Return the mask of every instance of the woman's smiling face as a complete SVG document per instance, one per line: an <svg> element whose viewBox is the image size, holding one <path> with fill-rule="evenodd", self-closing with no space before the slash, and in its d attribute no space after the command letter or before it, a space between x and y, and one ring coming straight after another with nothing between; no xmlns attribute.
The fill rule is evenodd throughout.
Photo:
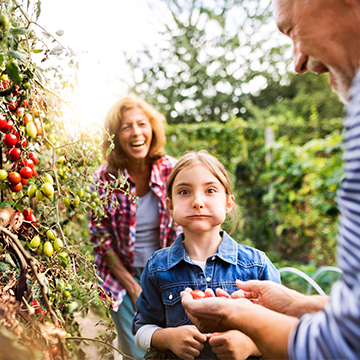
<svg viewBox="0 0 360 360"><path fill-rule="evenodd" d="M138 160L146 158L150 149L152 138L152 128L149 120L141 108L137 107L126 111L125 110L118 134L119 142L122 148L130 160Z"/></svg>

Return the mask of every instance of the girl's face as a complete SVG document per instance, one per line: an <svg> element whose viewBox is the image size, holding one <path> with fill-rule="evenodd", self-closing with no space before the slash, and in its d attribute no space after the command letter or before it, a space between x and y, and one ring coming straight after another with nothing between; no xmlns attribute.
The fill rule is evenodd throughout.
<svg viewBox="0 0 360 360"><path fill-rule="evenodd" d="M131 109L124 112L123 117L118 134L118 138L121 146L124 151L131 160L137 160L146 158L150 149L152 138L152 128L149 120L141 108L136 107L136 108Z"/></svg>
<svg viewBox="0 0 360 360"><path fill-rule="evenodd" d="M182 169L176 176L173 183L172 192L172 202L167 198L168 208L176 223L180 225L185 229L195 232L204 232L212 230L216 227L219 227L225 220L226 216L231 210L234 204L234 197L226 195L224 187L206 166L198 164L191 167Z"/></svg>

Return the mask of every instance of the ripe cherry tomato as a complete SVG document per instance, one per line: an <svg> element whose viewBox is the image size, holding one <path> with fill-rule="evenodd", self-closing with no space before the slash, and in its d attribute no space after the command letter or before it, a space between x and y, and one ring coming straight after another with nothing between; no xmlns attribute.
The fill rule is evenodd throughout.
<svg viewBox="0 0 360 360"><path fill-rule="evenodd" d="M8 133L4 135L3 140L4 145L9 147L13 147L15 146L17 142L17 138L16 135L9 133Z"/></svg>
<svg viewBox="0 0 360 360"><path fill-rule="evenodd" d="M17 172L12 172L8 175L8 179L11 184L17 184L21 182L21 175Z"/></svg>
<svg viewBox="0 0 360 360"><path fill-rule="evenodd" d="M24 216L27 217L27 216L32 214L32 210L29 208L24 208L23 211Z"/></svg>
<svg viewBox="0 0 360 360"><path fill-rule="evenodd" d="M18 137L17 142L15 146L18 147L24 147L22 148L26 147L27 143L27 140L24 138L20 139L22 138Z"/></svg>
<svg viewBox="0 0 360 360"><path fill-rule="evenodd" d="M13 112L16 110L16 106L13 101L10 101L7 105L8 109Z"/></svg>
<svg viewBox="0 0 360 360"><path fill-rule="evenodd" d="M20 173L21 177L27 179L31 178L33 174L33 170L28 166L24 166L24 167L20 169Z"/></svg>
<svg viewBox="0 0 360 360"><path fill-rule="evenodd" d="M42 127L40 122L35 122L35 124L37 132L37 136L41 136L43 132Z"/></svg>
<svg viewBox="0 0 360 360"><path fill-rule="evenodd" d="M30 214L25 217L26 221L28 221L32 223L32 225L36 226L37 219L35 215L31 213L32 214Z"/></svg>
<svg viewBox="0 0 360 360"><path fill-rule="evenodd" d="M4 116L0 114L0 131L2 131L7 122L5 117Z"/></svg>
<svg viewBox="0 0 360 360"><path fill-rule="evenodd" d="M205 293L203 291L199 290L192 290L190 293L195 300L205 298Z"/></svg>
<svg viewBox="0 0 360 360"><path fill-rule="evenodd" d="M44 310L41 307L39 302L38 299L34 299L31 303L31 306L35 308L35 313L40 313Z"/></svg>
<svg viewBox="0 0 360 360"><path fill-rule="evenodd" d="M39 162L39 158L37 154L33 152L29 152L30 159L32 160L35 165Z"/></svg>
<svg viewBox="0 0 360 360"><path fill-rule="evenodd" d="M9 121L6 121L2 129L2 132L7 133L8 131L9 133L12 128L13 128L14 124L12 120L7 120Z"/></svg>
<svg viewBox="0 0 360 360"><path fill-rule="evenodd" d="M16 171L18 169L19 163L17 162L13 162L10 166L9 170L10 172L12 171Z"/></svg>
<svg viewBox="0 0 360 360"><path fill-rule="evenodd" d="M21 181L22 185L26 185L28 181L28 179L22 178Z"/></svg>
<svg viewBox="0 0 360 360"><path fill-rule="evenodd" d="M23 119L23 123L25 127L26 126L28 122L32 121L32 116L30 114L26 114Z"/></svg>
<svg viewBox="0 0 360 360"><path fill-rule="evenodd" d="M12 192L16 192L16 193L21 191L23 186L24 185L20 182L16 184L12 184L11 183L10 188Z"/></svg>
<svg viewBox="0 0 360 360"><path fill-rule="evenodd" d="M21 154L21 150L17 148L13 147L15 148L12 148L9 152L9 156L12 161L16 161L19 160Z"/></svg>
<svg viewBox="0 0 360 360"><path fill-rule="evenodd" d="M49 352L52 357L56 357L58 354L58 348L55 346L51 348L50 347Z"/></svg>

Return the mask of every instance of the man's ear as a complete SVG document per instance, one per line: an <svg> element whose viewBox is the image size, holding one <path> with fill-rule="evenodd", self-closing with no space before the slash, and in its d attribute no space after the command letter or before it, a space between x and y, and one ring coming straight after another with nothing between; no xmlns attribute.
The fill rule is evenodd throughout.
<svg viewBox="0 0 360 360"><path fill-rule="evenodd" d="M166 202L167 208L170 214L172 215L173 213L173 208L172 203L170 199L171 198L166 198Z"/></svg>

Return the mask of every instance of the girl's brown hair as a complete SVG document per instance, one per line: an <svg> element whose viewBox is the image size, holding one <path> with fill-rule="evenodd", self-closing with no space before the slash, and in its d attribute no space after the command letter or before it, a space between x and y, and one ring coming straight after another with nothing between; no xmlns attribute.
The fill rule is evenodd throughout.
<svg viewBox="0 0 360 360"><path fill-rule="evenodd" d="M227 197L230 197L232 194L230 181L226 170L219 160L210 154L205 150L201 150L196 152L192 151L187 153L181 157L173 169L167 181L166 188L167 196L171 205L173 200L172 192L173 184L176 177L181 170L197 165L202 165L208 168L212 174L216 177L223 186ZM237 210L235 205L230 213L230 215L232 222L232 226L230 234L235 230L236 226Z"/></svg>
<svg viewBox="0 0 360 360"><path fill-rule="evenodd" d="M140 108L149 119L153 134L151 145L147 156L151 162L154 162L163 156L166 153L164 149L166 141L164 128L166 121L165 116L160 113L154 108L142 99L134 95L132 95L120 99L111 107L107 114L104 124L105 130L102 149L103 157L107 162L110 169L117 170L124 170L127 166L129 160L126 155L121 146L118 138L118 134L124 114L128 110L136 108ZM113 150L107 156L108 149L111 143L109 140L109 135L114 135L113 141L115 146Z"/></svg>

